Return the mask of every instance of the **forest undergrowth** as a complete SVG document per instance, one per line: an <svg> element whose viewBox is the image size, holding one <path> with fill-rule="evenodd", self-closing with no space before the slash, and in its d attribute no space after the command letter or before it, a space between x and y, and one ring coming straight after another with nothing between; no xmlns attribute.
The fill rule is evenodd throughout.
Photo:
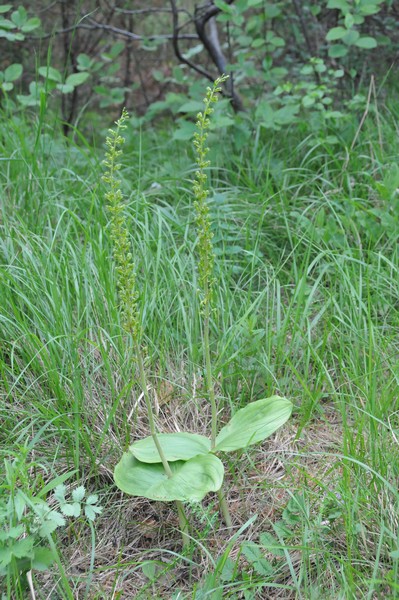
<svg viewBox="0 0 399 600"><path fill-rule="evenodd" d="M121 327L110 236L102 183L105 130L94 143L79 132L66 142L49 116L3 118L0 127L0 375L0 451L1 455L0 512L4 547L0 552L0 581L4 599L44 598L124 599L133 598L216 599L355 599L399 598L398 478L399 474L398 338L399 314L399 104L380 106L378 121L371 112L358 132L361 115L353 115L339 131L312 132L306 123L293 125L283 134L254 129L253 143L241 148L227 130L210 131L209 203L215 254L215 317L210 324L214 382L221 424L250 402L276 394L290 399L294 405L293 417L263 444L227 456L224 488L233 521L230 529L222 522L214 495L186 507L192 526L191 541L182 551L178 518L172 504L125 496L113 483L113 470L123 450L149 433L140 386L134 374L134 352ZM137 300L144 330L149 390L156 403L155 418L160 431L206 433L210 419L202 361L202 336L196 268L196 238L192 188L195 161L191 143L173 139L170 127L138 130L128 125L120 175L136 270ZM39 497L54 509L56 485L64 485L75 517L41 536L52 551L52 566L33 569L28 578L19 574L18 553L35 552L24 539L39 540L31 514ZM93 516L88 506L102 507Z"/></svg>

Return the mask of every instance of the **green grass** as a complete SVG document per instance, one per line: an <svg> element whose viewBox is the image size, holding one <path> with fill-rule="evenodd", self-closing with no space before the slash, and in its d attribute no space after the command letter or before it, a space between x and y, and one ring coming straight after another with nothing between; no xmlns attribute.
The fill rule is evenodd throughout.
<svg viewBox="0 0 399 600"><path fill-rule="evenodd" d="M211 497L203 511L193 506L194 536L191 552L182 554L173 507L125 497L114 486L111 473L122 449L147 430L134 369L133 354L120 327L103 188L101 182L103 148L96 149L80 135L75 142L64 142L47 114L32 125L21 117L1 121L0 193L3 198L0 217L0 451L3 458L15 456L28 444L25 485L37 493L53 477L76 469L70 483L81 483L100 494L104 512L96 522L94 573L88 597L85 592L92 550L90 529L81 523L55 538L67 578L60 583L56 565L50 577L33 574L37 598L129 598L139 591L142 598L245 598L352 599L399 598L398 560L389 554L398 549L399 408L398 404L399 228L397 105L380 109L383 147L379 146L377 127L369 117L343 171L345 160L358 123L355 116L334 147L300 127L268 141L260 130L254 145L237 151L227 132L212 139L212 216L217 257L216 311L211 338L222 420L248 402L277 392L292 399L296 407L293 420L260 448L229 459L226 487L234 522L233 533L223 529ZM196 273L196 244L191 187L194 165L190 147L163 132L129 132L122 173L135 262L151 384L159 403L158 421L163 429L204 431L209 414L204 394ZM275 557L266 547L260 550L272 566L271 574L245 553L244 541L259 543L261 533L272 533L280 547ZM151 577L142 573L148 562L155 565ZM13 598L24 598L16 586Z"/></svg>

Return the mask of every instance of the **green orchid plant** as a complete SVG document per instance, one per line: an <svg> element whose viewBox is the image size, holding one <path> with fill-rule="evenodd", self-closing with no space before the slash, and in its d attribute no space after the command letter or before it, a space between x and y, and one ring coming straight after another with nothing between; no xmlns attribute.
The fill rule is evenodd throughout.
<svg viewBox="0 0 399 600"><path fill-rule="evenodd" d="M124 140L121 132L125 127L128 114L124 111L106 141L108 149L105 162L107 170L103 178L108 187L106 198L111 216L111 235L114 245L114 259L116 264L123 328L131 335L135 349L141 387L144 395L151 435L133 443L123 455L114 470L114 480L119 489L128 494L157 501L176 501L184 545L189 542L188 527L183 502L200 502L210 492L217 492L222 513L227 527L232 524L223 490L224 466L218 455L222 453L245 449L268 438L290 418L293 404L287 399L275 396L252 402L236 412L228 423L218 431L218 409L213 378L210 345L210 330L214 285L214 256L208 202L207 176L206 171L210 164L206 157L209 150L206 145L213 106L221 91L221 85L228 77L222 76L216 80L212 88L208 88L204 101L204 109L197 117L197 129L194 139L197 161L197 169L193 183L198 237L198 272L201 291L201 307L205 381L207 396L211 405L211 437L188 432L170 433L159 433L156 428L152 403L148 393L147 378L144 366L142 337L135 284L134 266L128 239L128 232L123 211L123 202L117 172L120 168L118 161Z"/></svg>

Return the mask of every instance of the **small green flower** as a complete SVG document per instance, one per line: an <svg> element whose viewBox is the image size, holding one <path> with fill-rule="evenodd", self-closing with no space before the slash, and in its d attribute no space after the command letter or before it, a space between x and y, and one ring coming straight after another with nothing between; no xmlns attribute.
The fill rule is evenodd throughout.
<svg viewBox="0 0 399 600"><path fill-rule="evenodd" d="M120 179L116 176L121 167L118 158L122 153L121 149L125 141L120 134L126 127L125 123L129 116L127 111L123 109L121 116L116 122L116 130L110 129L106 142L107 147L106 158L103 162L107 169L102 179L107 185L108 189L105 195L107 206L111 219L111 237L114 247L113 253L116 266L118 291L119 295L122 325L125 330L132 335L134 340L138 340L141 336L138 306L138 296L135 279L135 268L133 260L124 210L124 205Z"/></svg>
<svg viewBox="0 0 399 600"><path fill-rule="evenodd" d="M196 162L198 167L193 184L193 189L195 198L196 220L198 235L198 248L199 260L198 264L199 280L202 296L202 308L205 312L211 306L213 290L215 281L213 276L215 259L212 240L211 224L209 214L207 180L205 169L209 166L210 162L206 159L209 149L206 144L210 122L209 118L213 111L213 104L217 102L221 89L220 84L226 80L229 76L223 75L214 82L213 88L208 87L204 101L204 110L197 115L196 130L193 142L196 153Z"/></svg>

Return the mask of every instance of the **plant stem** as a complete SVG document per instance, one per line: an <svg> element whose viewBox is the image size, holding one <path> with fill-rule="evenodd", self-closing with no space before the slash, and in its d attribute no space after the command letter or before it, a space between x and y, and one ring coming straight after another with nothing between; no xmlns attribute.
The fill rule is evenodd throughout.
<svg viewBox="0 0 399 600"><path fill-rule="evenodd" d="M144 396L149 422L150 432L162 462L165 472L169 478L172 477L172 472L161 445L158 438L154 418L152 404L148 392L146 372L144 366L141 347L138 340L135 340L135 352L138 365L141 386Z"/></svg>
<svg viewBox="0 0 399 600"><path fill-rule="evenodd" d="M205 361L206 379L206 383L208 395L211 406L211 450L215 447L216 443L217 427L217 408L214 385L212 375L209 333L210 323L210 305L206 304L204 311L204 326L203 337ZM232 527L232 521L225 495L222 487L217 491L220 509L227 527Z"/></svg>
<svg viewBox="0 0 399 600"><path fill-rule="evenodd" d="M62 597L68 600L74 600L74 595L71 590L63 565L58 552L57 547L53 539L51 533L47 537L48 542L53 553L55 561L58 567L60 575L62 593Z"/></svg>
<svg viewBox="0 0 399 600"><path fill-rule="evenodd" d="M223 517L224 520L227 527L232 527L232 521L227 502L224 494L223 487L218 490L217 494L218 496L219 504Z"/></svg>
<svg viewBox="0 0 399 600"><path fill-rule="evenodd" d="M203 337L205 361L206 384L208 396L211 406L211 450L215 447L216 443L217 427L217 409L214 386L213 384L211 360L210 350L209 329L210 314L209 304L205 308Z"/></svg>
<svg viewBox="0 0 399 600"><path fill-rule="evenodd" d="M189 545L190 541L189 533L188 520L184 510L184 504L180 501L176 501L176 505L179 519L180 529L181 530L183 547L187 547Z"/></svg>
<svg viewBox="0 0 399 600"><path fill-rule="evenodd" d="M95 561L95 543L96 545L95 529L92 521L88 519L88 524L90 528L91 534L91 553L89 573L87 579L85 592L84 599L85 600L89 597L90 590L93 578Z"/></svg>
<svg viewBox="0 0 399 600"><path fill-rule="evenodd" d="M160 457L166 474L168 478L171 478L173 474L158 438L155 423L152 404L148 393L147 380L142 354L142 350L137 339L135 341L135 351L139 370L140 382L146 405L150 428L151 435ZM183 502L176 500L176 504L182 537L183 547L187 546L190 540L189 537L188 520L184 510Z"/></svg>
<svg viewBox="0 0 399 600"><path fill-rule="evenodd" d="M213 112L212 106L216 102L221 89L220 84L224 82L228 77L223 75L215 81L213 88L208 88L204 101L204 111L197 114L197 131L194 135L193 143L196 151L196 160L198 169L196 173L193 188L195 199L196 219L198 235L198 250L199 260L198 264L199 284L202 289L201 312L203 316L203 342L205 375L207 395L211 406L211 451L216 445L218 412L213 379L210 346L210 319L212 310L213 290L215 284L213 271L215 258L212 241L211 221L209 215L207 179L206 170L210 163L206 159L209 149L206 144L210 122L209 118ZM231 528L232 522L224 494L221 488L218 493L220 508L227 526Z"/></svg>

